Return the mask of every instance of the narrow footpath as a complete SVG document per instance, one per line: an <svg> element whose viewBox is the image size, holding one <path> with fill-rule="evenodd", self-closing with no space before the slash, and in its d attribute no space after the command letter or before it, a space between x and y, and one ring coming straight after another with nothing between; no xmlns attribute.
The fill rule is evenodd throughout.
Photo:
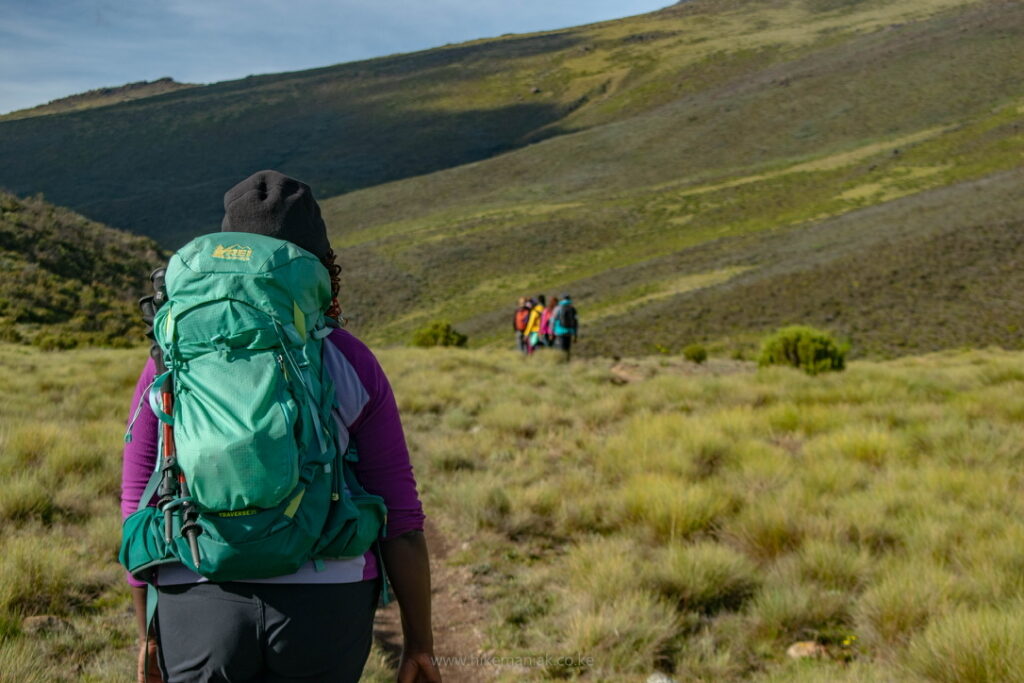
<svg viewBox="0 0 1024 683"><path fill-rule="evenodd" d="M428 518L426 522L425 533L430 553L432 584L432 609L435 649L445 683L468 683L492 680L499 671L479 661L485 654L483 630L487 615L486 606L479 598L468 567L451 565L448 561L453 547ZM374 636L382 650L388 654L396 667L402 646L400 614L395 602L377 611L374 627Z"/></svg>

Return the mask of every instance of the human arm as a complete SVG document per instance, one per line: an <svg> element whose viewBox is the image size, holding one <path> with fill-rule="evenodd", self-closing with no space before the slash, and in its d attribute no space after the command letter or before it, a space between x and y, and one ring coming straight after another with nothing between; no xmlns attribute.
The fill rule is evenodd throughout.
<svg viewBox="0 0 1024 683"><path fill-rule="evenodd" d="M328 338L341 354L324 355L339 397L339 411L357 448L359 459L353 465L353 471L364 489L383 498L388 512L386 535L381 544L384 565L399 603L405 644L400 681L440 681L432 661L433 649L430 601L430 578L427 547L423 533L424 517L396 402L388 380L376 359L365 346L348 333L338 330Z"/></svg>
<svg viewBox="0 0 1024 683"><path fill-rule="evenodd" d="M140 683L162 683L162 678L159 666L158 655L159 646L155 637L146 638L146 622L147 590L145 586L132 586L131 591L138 637L139 647L137 655L137 661L136 680Z"/></svg>
<svg viewBox="0 0 1024 683"><path fill-rule="evenodd" d="M123 519L136 511L143 491L155 466L157 454L157 420L146 403L146 391L155 377L155 367L151 359L143 369L136 386L130 410L129 423L130 441L125 444L123 455L122 474L121 509ZM146 617L147 589L145 584L128 575L139 645L137 661L137 681L148 683L157 683L161 680L157 657L158 644L154 637L147 639Z"/></svg>
<svg viewBox="0 0 1024 683"><path fill-rule="evenodd" d="M389 579L399 604L404 645L398 673L398 683L412 683L420 681L440 682L441 678L433 658L433 639L431 619L431 587L428 551L423 531L414 530L382 542L382 554Z"/></svg>

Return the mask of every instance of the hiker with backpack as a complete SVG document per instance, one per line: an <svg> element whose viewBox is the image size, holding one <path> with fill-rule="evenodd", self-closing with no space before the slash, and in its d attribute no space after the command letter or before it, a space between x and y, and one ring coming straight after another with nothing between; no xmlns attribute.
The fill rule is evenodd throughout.
<svg viewBox="0 0 1024 683"><path fill-rule="evenodd" d="M138 680L193 681L358 681L371 647L373 615L379 597L387 601L389 582L399 603L404 642L398 673L399 682L441 681L433 659L428 551L423 534L424 518L395 400L388 380L369 348L337 325L339 272L316 201L307 185L274 171L260 171L227 192L222 232L197 238L174 254L152 307L155 352L138 379L124 453L121 501L125 520L120 558L129 573L140 639Z"/></svg>
<svg viewBox="0 0 1024 683"><path fill-rule="evenodd" d="M553 315L554 321L553 329L558 347L564 352L566 363L570 360L571 349L572 343L577 340L578 326L577 313L570 296L564 293Z"/></svg>
<svg viewBox="0 0 1024 683"><path fill-rule="evenodd" d="M541 316L540 329L540 334L543 339L546 346L550 347L554 346L555 336L553 330L553 316L558 303L558 298L552 295L548 300L545 308Z"/></svg>
<svg viewBox="0 0 1024 683"><path fill-rule="evenodd" d="M515 332L516 346L517 350L524 353L527 353L527 340L525 332L530 313L532 306L525 297L519 297L517 306L513 316L513 328Z"/></svg>
<svg viewBox="0 0 1024 683"><path fill-rule="evenodd" d="M527 345L527 355L531 355L541 342L540 334L541 318L545 308L545 298L543 294L536 296L536 299L531 299L532 304L524 333Z"/></svg>

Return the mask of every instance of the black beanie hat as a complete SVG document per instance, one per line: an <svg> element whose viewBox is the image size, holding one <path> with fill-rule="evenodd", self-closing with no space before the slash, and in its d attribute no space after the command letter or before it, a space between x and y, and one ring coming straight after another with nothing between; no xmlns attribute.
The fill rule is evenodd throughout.
<svg viewBox="0 0 1024 683"><path fill-rule="evenodd" d="M330 247L320 209L309 186L271 169L257 172L230 189L224 196L225 215L220 230L261 234L289 241L321 258L327 254Z"/></svg>

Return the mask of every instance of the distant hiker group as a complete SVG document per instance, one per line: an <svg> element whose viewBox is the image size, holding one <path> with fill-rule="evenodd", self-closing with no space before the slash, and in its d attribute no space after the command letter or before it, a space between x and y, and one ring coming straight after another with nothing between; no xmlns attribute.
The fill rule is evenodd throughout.
<svg viewBox="0 0 1024 683"><path fill-rule="evenodd" d="M564 293L561 298L552 296L549 300L541 293L534 298L520 297L513 318L513 324L517 349L525 354L530 355L539 348L558 348L564 352L566 361L570 358L571 347L577 338L578 324L577 313L570 296Z"/></svg>

